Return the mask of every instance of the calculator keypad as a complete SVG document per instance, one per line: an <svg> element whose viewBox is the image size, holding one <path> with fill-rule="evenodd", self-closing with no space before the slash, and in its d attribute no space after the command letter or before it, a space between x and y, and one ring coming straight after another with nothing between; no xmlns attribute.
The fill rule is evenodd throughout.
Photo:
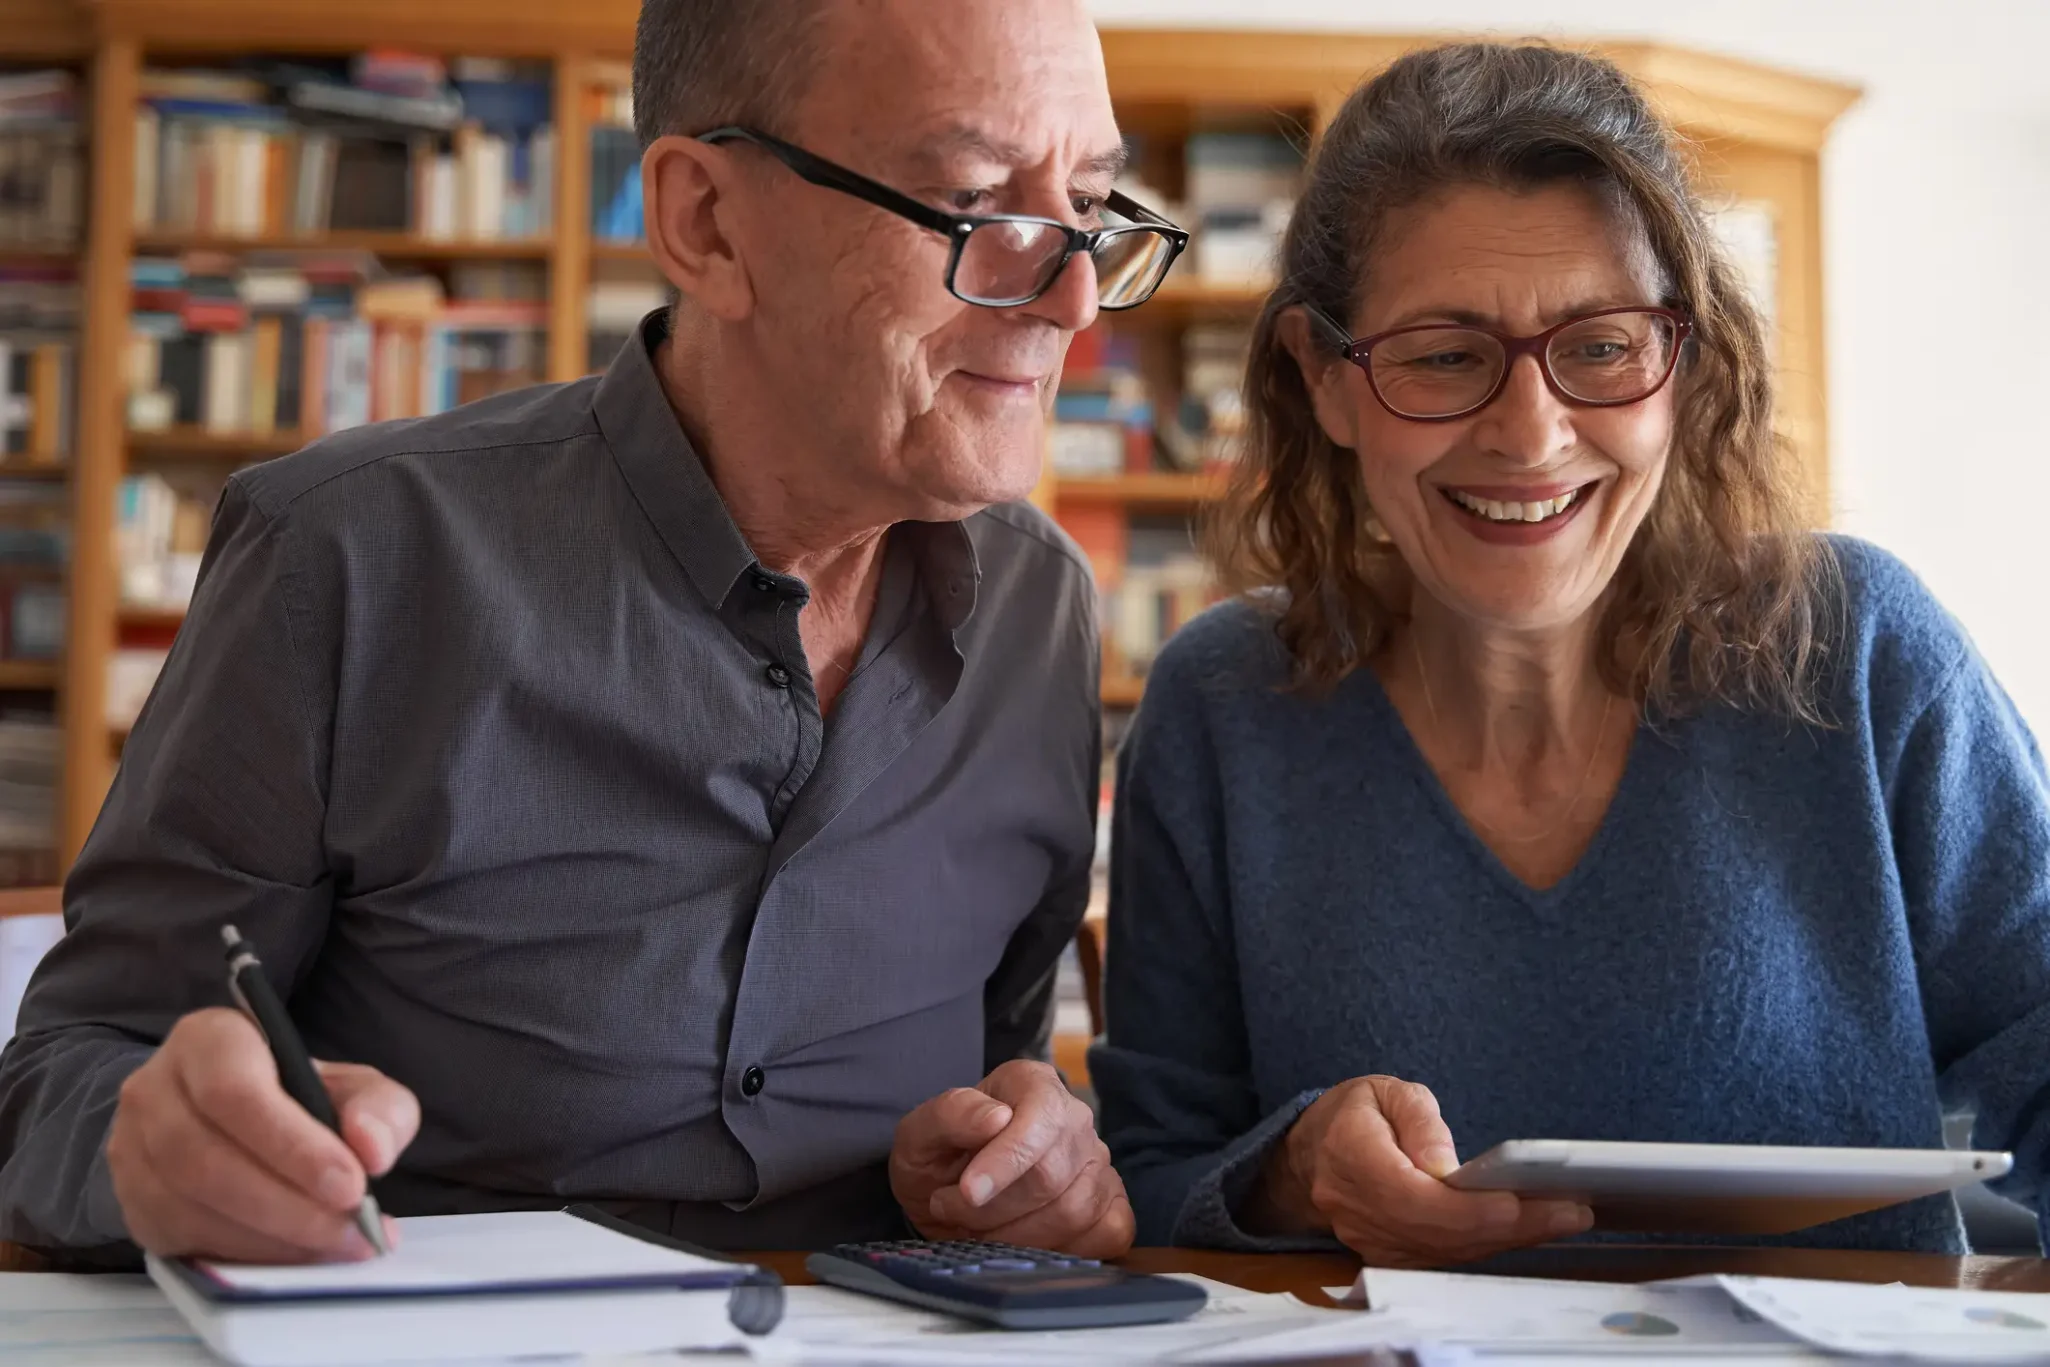
<svg viewBox="0 0 2050 1367"><path fill-rule="evenodd" d="M1072 1257L1050 1251L982 1241L930 1241L902 1240L842 1245L833 1251L840 1256L866 1263L888 1273L906 1272L943 1277L968 1277L987 1272L1008 1273L1053 1272L1102 1266L1101 1260Z"/></svg>

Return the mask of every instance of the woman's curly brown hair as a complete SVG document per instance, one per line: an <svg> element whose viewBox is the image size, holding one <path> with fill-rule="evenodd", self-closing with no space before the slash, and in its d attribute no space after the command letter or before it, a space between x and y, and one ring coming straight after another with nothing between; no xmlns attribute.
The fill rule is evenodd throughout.
<svg viewBox="0 0 2050 1367"><path fill-rule="evenodd" d="M1669 303L1695 322L1678 377L1676 433L1663 485L1607 593L1598 639L1604 681L1663 716L1712 700L1819 722L1815 685L1836 569L1826 543L1806 528L1803 495L1788 453L1773 431L1773 382L1764 329L1695 198L1676 138L1620 69L1593 56L1541 44L1460 43L1410 53L1353 92L1323 135L1283 244L1280 281L1256 323L1246 384L1246 454L1208 528L1209 549L1229 589L1273 589L1278 634L1294 660L1298 687L1325 690L1371 659L1406 616L1410 577L1395 546L1376 534L1360 471L1361 454L1335 445L1318 425L1300 368L1276 335L1286 312L1306 303L1348 320L1370 281L1376 242L1391 214L1459 184L1518 189L1581 182L1638 225L1664 276Z"/></svg>

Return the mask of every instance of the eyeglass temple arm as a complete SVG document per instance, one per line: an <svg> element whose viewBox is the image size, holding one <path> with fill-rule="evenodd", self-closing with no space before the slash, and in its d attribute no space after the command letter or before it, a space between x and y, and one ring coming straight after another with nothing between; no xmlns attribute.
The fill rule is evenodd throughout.
<svg viewBox="0 0 2050 1367"><path fill-rule="evenodd" d="M1320 307L1314 304L1305 303L1300 306L1313 323L1320 326L1340 353L1350 358L1357 343L1348 331Z"/></svg>
<svg viewBox="0 0 2050 1367"><path fill-rule="evenodd" d="M960 220L875 181L817 157L792 144L745 127L727 125L696 136L697 141L713 144L729 141L746 141L773 155L799 177L811 183L844 192L891 211L943 235L954 236Z"/></svg>

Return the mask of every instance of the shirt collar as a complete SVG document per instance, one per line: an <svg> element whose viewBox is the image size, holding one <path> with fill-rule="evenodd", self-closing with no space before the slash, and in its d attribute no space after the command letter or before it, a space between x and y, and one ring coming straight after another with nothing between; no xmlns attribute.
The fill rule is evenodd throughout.
<svg viewBox="0 0 2050 1367"><path fill-rule="evenodd" d="M737 581L757 563L755 555L728 512L703 463L682 428L654 370L653 351L667 336L667 309L647 314L601 379L593 403L599 427L628 486L668 548L709 605L717 610Z"/></svg>
<svg viewBox="0 0 2050 1367"><path fill-rule="evenodd" d="M756 557L726 508L704 464L682 428L654 369L653 352L667 337L668 309L647 314L601 379L593 402L598 425L631 491L701 595L716 611L741 577L756 567ZM933 614L950 633L960 629L975 609L981 574L973 541L964 522L896 524L891 533L909 541Z"/></svg>

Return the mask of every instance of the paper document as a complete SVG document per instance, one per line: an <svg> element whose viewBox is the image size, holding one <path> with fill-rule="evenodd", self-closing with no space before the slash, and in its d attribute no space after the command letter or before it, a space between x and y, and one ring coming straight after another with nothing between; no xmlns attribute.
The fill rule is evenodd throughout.
<svg viewBox="0 0 2050 1367"><path fill-rule="evenodd" d="M1716 1278L1733 1299L1809 1343L1839 1353L1959 1363L2050 1363L2050 1294L2003 1292L1730 1276Z"/></svg>
<svg viewBox="0 0 2050 1367"><path fill-rule="evenodd" d="M1359 1319L1358 1314L1309 1306L1291 1297L1250 1292L1198 1277L1177 1277L1204 1287L1209 1299L1204 1309L1186 1320L1164 1324L1086 1330L1008 1331L991 1329L959 1317L927 1311L828 1286L789 1287L784 1320L772 1335L747 1345L757 1358L848 1364L899 1363L917 1367L950 1367L975 1363L1167 1361L1228 1361L1265 1356L1268 1336L1335 1319Z"/></svg>
<svg viewBox="0 0 2050 1367"><path fill-rule="evenodd" d="M1650 1354L1661 1357L1784 1355L1794 1346L1788 1335L1734 1303L1717 1285L1622 1285L1368 1268L1344 1299L1370 1306L1366 1311L1264 1341L1263 1348L1293 1357L1378 1343L1437 1344L1467 1348L1479 1355L1506 1353L1612 1358Z"/></svg>
<svg viewBox="0 0 2050 1367"><path fill-rule="evenodd" d="M37 1367L216 1367L217 1362L146 1277L122 1275L0 1274L0 1361Z"/></svg>
<svg viewBox="0 0 2050 1367"><path fill-rule="evenodd" d="M391 1255L358 1263L303 1266L250 1266L206 1262L198 1265L224 1285L238 1290L284 1294L374 1294L391 1292L542 1288L578 1283L627 1284L703 1276L711 1286L733 1278L736 1265L688 1254L621 1234L561 1211L399 1219L399 1244Z"/></svg>

